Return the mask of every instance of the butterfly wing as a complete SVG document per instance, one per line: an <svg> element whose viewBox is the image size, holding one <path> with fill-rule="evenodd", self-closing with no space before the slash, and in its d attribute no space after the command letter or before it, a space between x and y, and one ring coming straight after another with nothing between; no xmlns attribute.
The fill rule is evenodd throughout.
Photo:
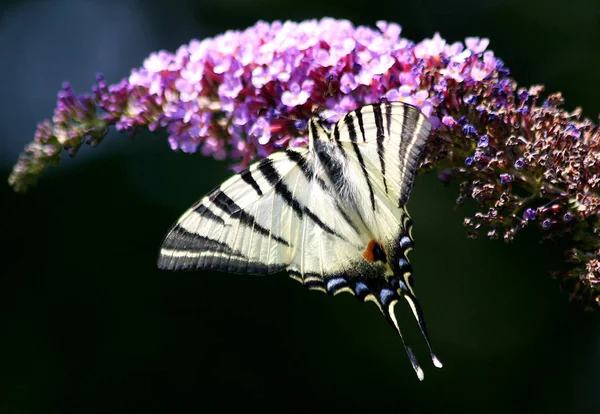
<svg viewBox="0 0 600 414"><path fill-rule="evenodd" d="M406 205L411 191L418 162L430 132L431 124L415 106L397 102L388 102L363 107L346 114L334 127L331 137L339 147L343 148L347 156L354 161L353 166L358 183L362 188L363 193L369 195L369 205L364 206L363 213L367 216L373 215L369 211L379 212L377 206L388 207L388 203L399 210ZM387 236L385 229L380 228L382 238Z"/></svg>
<svg viewBox="0 0 600 414"><path fill-rule="evenodd" d="M294 262L300 274L314 274L332 266L333 259L323 265L323 257L313 247L322 240L335 240L343 258L354 253L363 244L348 217L341 219L331 212L330 206L335 206L336 202L317 178L311 168L310 152L305 148L275 153L238 174L232 177L185 212L165 238L160 253L158 263L159 268L173 270L198 269L214 269L237 273L263 274L276 273Z"/></svg>
<svg viewBox="0 0 600 414"><path fill-rule="evenodd" d="M356 178L352 184L343 183L337 187L348 188L346 198L350 199L364 195L360 200L352 202L375 239L381 242L387 252L386 261L393 275L385 275L385 284L380 280L375 283L371 282L373 294L386 318L401 335L393 310L398 298L402 297L408 302L427 342L434 365L441 367L441 363L432 352L422 311L414 293L412 271L407 255L414 244L411 233L412 222L405 207L411 191L418 162L430 132L431 124L417 108L403 103L381 103L360 108L345 115L334 127L329 137L331 143L344 161L348 172L346 176ZM404 345L416 372L422 379L422 373L410 349Z"/></svg>

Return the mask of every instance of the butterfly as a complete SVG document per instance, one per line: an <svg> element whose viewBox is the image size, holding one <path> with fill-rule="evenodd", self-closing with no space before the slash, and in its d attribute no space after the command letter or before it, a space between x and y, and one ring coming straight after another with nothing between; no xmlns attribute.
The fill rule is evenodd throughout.
<svg viewBox="0 0 600 414"><path fill-rule="evenodd" d="M443 365L432 351L423 314L413 287L412 267L406 255L413 247L412 222L406 208L418 163L431 129L430 121L415 107L401 102L384 102L365 106L345 114L330 130L318 116L308 120L308 146L288 149L274 153L230 178L186 211L168 233L161 248L157 266L167 270L211 269L244 274L270 274L286 270L291 277L311 289L334 295L341 292L349 292L361 300L374 302L388 322L399 334L411 364L420 380L425 376L411 349L404 341L394 311L395 304L402 298L408 302L427 344L433 364L439 368Z"/></svg>

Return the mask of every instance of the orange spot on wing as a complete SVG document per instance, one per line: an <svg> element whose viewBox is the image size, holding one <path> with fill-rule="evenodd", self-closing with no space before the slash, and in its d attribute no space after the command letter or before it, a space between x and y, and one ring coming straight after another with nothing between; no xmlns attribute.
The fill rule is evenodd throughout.
<svg viewBox="0 0 600 414"><path fill-rule="evenodd" d="M371 240L362 255L368 262L373 263L374 261L374 252L373 252L376 242L375 240Z"/></svg>
<svg viewBox="0 0 600 414"><path fill-rule="evenodd" d="M375 240L371 240L368 244L366 248L363 252L362 255L368 262L373 263L376 261L382 261L381 254L382 251L384 256L388 254L382 244ZM376 257L376 250L378 250L379 257Z"/></svg>

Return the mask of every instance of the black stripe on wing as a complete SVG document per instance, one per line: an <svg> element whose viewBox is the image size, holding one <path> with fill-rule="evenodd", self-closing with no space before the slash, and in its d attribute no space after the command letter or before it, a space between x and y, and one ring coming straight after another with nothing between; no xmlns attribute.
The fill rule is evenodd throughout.
<svg viewBox="0 0 600 414"><path fill-rule="evenodd" d="M380 105L373 105L372 110L373 108L373 112L376 128L376 134L377 138L385 136L384 131L383 122L383 118Z"/></svg>
<svg viewBox="0 0 600 414"><path fill-rule="evenodd" d="M294 162L300 169L307 180L309 182L318 177L314 177L314 172L302 154L296 151L289 149L286 150L286 155L290 161Z"/></svg>
<svg viewBox="0 0 600 414"><path fill-rule="evenodd" d="M213 269L235 273L254 274L266 274L278 272L287 265L283 263L272 263L266 264L250 258L245 254L223 242L187 230L178 223L171 230L163 242L158 260L159 269L178 270L205 269Z"/></svg>
<svg viewBox="0 0 600 414"><path fill-rule="evenodd" d="M194 211L204 218L211 221L214 221L222 225L225 225L225 222L223 218L217 215L207 206L200 202L198 205L193 208Z"/></svg>
<svg viewBox="0 0 600 414"><path fill-rule="evenodd" d="M231 270L225 263L242 263L246 264L249 260L241 251L235 250L225 243L189 231L179 225L175 225L162 245L158 263L159 268L168 269L214 268L225 270ZM206 259L216 255L228 258L225 260L219 260L210 264L206 264Z"/></svg>
<svg viewBox="0 0 600 414"><path fill-rule="evenodd" d="M322 166L329 181L334 189L333 193L340 197L340 201L355 204L356 200L348 200L343 197L349 195L346 190L349 184L348 179L344 174L346 167L348 155L339 138L339 130L335 129L332 134L328 132L319 124L317 118L312 118L309 122L309 145L316 155L320 165ZM333 133L334 139L330 139Z"/></svg>
<svg viewBox="0 0 600 414"><path fill-rule="evenodd" d="M369 190L369 198L373 212L376 210L374 192L367 169L358 144L356 142L352 142L352 145L359 163L363 172L365 180Z"/></svg>
<svg viewBox="0 0 600 414"><path fill-rule="evenodd" d="M373 108L373 113L375 121L376 127L377 152L380 160L381 172L383 180L384 187L386 194L388 193L387 178L386 180L385 147L384 142L385 136L383 130L381 109L379 105L375 105ZM360 107L358 111L357 109L357 114L361 114ZM389 131L389 121L388 124L388 138L390 134Z"/></svg>
<svg viewBox="0 0 600 414"><path fill-rule="evenodd" d="M384 104L385 108L386 122L387 135L388 137L391 135L391 131L392 111L392 104L388 102L387 102L385 103Z"/></svg>
<svg viewBox="0 0 600 414"><path fill-rule="evenodd" d="M375 211L375 203L374 192L366 166L361 151L357 142L357 135L353 116L351 112L344 117L344 122L348 130L348 132L355 154L363 172L364 177L369 190L369 197L373 211ZM339 128L337 126L334 130L334 135L337 141L341 144L339 132Z"/></svg>
<svg viewBox="0 0 600 414"><path fill-rule="evenodd" d="M314 170L304 157L303 155L293 150L287 149L286 153L289 159L297 164L308 182L316 180L322 190L328 194L332 194L332 191L322 179L314 174ZM354 231L356 234L360 234L358 227L351 219L342 207L337 199L335 199L335 204L337 212Z"/></svg>
<svg viewBox="0 0 600 414"><path fill-rule="evenodd" d="M329 180L338 192L342 188L346 185L344 174L344 163L337 157L335 153L332 153L332 148L319 137L315 137L313 139L315 151L319 161L322 165ZM344 158L347 156L343 148L336 147L335 151L339 152L340 156Z"/></svg>
<svg viewBox="0 0 600 414"><path fill-rule="evenodd" d="M302 205L294 196L283 180L281 176L273 166L272 159L266 158L260 162L258 169L259 169L267 181L273 186L275 193L279 195L294 211L300 219L305 215L309 218L324 231L342 239L344 238L327 225L306 206Z"/></svg>
<svg viewBox="0 0 600 414"><path fill-rule="evenodd" d="M248 184L254 189L258 196L262 196L264 194L263 193L255 179L253 178L252 173L249 169L244 169L240 174L241 179Z"/></svg>
<svg viewBox="0 0 600 414"><path fill-rule="evenodd" d="M344 148L340 138L339 130L338 128L334 128L333 132L334 140L336 144L340 154L346 159L347 155ZM356 137L355 135L355 139L356 141Z"/></svg>
<svg viewBox="0 0 600 414"><path fill-rule="evenodd" d="M408 200L412 188L419 157L429 134L429 121L426 121L421 112L415 107L408 105L404 105L402 112L402 130L398 155L400 159L400 165L403 184L398 206L404 206ZM422 121L419 127L419 120Z"/></svg>
<svg viewBox="0 0 600 414"><path fill-rule="evenodd" d="M271 238L281 244L290 247L290 243L286 240L276 235L271 234L269 230L257 223L255 217L245 211L221 190L217 190L209 196L209 200L217 207L233 218L239 219L242 224L253 229L256 232L260 234Z"/></svg>
<svg viewBox="0 0 600 414"><path fill-rule="evenodd" d="M240 258L247 258L243 253L237 250L233 250L230 246L225 243L194 233L188 231L179 225L176 225L171 231L171 233L167 239L163 243L162 248L165 249L180 251L210 251L234 255Z"/></svg>
<svg viewBox="0 0 600 414"><path fill-rule="evenodd" d="M364 126L364 122L362 113L361 109L363 108L358 108L355 112L357 119L359 127L363 140L363 142L366 142L366 138Z"/></svg>
<svg viewBox="0 0 600 414"><path fill-rule="evenodd" d="M351 142L356 143L357 141L357 136L356 129L354 123L354 118L352 114L353 113L349 113L344 117L344 121L348 129L348 131L349 137ZM339 129L337 129L336 138L336 140L340 141L339 134Z"/></svg>

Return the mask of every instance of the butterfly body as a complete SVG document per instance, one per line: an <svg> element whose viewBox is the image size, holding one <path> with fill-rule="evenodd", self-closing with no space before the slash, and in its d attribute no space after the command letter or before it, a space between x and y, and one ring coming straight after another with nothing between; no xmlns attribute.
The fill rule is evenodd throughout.
<svg viewBox="0 0 600 414"><path fill-rule="evenodd" d="M430 124L417 108L401 103L382 103L363 107L349 113L328 130L317 117L308 122L309 146L300 148L292 148L271 155L229 179L186 212L173 227L163 243L158 264L163 269L214 269L237 273L266 274L287 270L290 276L311 289L333 294L348 292L365 301L373 301L402 338L393 310L400 297L410 305L429 346L424 320L412 286L412 269L407 256L414 243L411 235L412 222L405 208L412 186L418 160L429 134ZM419 378L423 379L423 373L409 347L405 344L405 349ZM431 353L434 364L441 367L441 362Z"/></svg>

